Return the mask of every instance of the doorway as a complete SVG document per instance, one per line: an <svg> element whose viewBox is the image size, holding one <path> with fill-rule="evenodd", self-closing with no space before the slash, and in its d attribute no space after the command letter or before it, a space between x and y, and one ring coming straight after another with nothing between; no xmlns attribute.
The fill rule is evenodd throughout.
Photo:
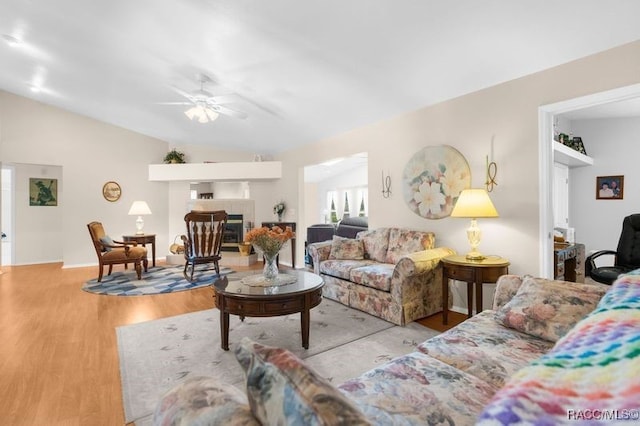
<svg viewBox="0 0 640 426"><path fill-rule="evenodd" d="M554 173L553 130L554 116L564 113L596 106L628 100L634 98L640 97L640 84L629 86L608 91L585 96L539 107L539 156L540 160L539 171L539 235L540 247L539 251L540 277L553 278L553 244L554 206L553 177Z"/></svg>
<svg viewBox="0 0 640 426"><path fill-rule="evenodd" d="M8 266L13 264L14 244L14 181L15 169L11 166L2 164L0 180L1 184L0 199L1 210L0 215L0 229L2 233L0 252L1 253L0 266Z"/></svg>

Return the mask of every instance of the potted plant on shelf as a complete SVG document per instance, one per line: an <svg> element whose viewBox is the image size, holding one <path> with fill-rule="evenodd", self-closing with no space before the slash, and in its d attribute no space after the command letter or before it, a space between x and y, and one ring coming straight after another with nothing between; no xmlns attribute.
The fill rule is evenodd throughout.
<svg viewBox="0 0 640 426"><path fill-rule="evenodd" d="M177 149L173 149L167 153L163 159L164 163L168 164L172 164L185 163L185 159L184 158L185 154L176 150Z"/></svg>

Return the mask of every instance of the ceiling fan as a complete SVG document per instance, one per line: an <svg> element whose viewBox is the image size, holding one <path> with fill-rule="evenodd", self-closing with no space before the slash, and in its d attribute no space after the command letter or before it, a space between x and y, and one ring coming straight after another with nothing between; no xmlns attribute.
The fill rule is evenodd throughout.
<svg viewBox="0 0 640 426"><path fill-rule="evenodd" d="M234 95L223 95L215 96L204 89L204 84L213 81L207 76L202 74L197 77L200 82L200 89L190 93L173 86L174 91L187 99L187 101L175 102L162 102L163 105L185 105L190 107L184 113L191 121L196 120L201 123L205 123L216 120L220 114L236 118L243 119L247 119L247 114L224 106L224 105L238 100Z"/></svg>

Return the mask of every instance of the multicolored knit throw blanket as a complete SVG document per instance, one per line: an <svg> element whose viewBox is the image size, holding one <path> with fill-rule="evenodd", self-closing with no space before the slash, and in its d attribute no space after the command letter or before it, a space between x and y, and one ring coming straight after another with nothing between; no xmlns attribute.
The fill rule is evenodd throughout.
<svg viewBox="0 0 640 426"><path fill-rule="evenodd" d="M640 269L629 274L621 276L601 300L596 309L559 340L552 350L515 374L486 407L478 421L478 425L576 425L580 424L599 425L609 425L613 423L640 424Z"/></svg>

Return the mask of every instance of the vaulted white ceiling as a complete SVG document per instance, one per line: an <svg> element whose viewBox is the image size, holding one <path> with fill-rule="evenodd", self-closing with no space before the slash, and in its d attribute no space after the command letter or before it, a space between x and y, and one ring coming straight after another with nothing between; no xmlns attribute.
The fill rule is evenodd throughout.
<svg viewBox="0 0 640 426"><path fill-rule="evenodd" d="M177 144L192 143L271 154L332 136L371 123L640 39L640 2L636 0L329 0L318 1L286 0L0 0L0 89L40 101ZM208 124L193 123L183 113L186 106L158 104L184 100L174 88L190 92L198 89L197 74L205 73L215 81L204 88L216 95L233 95L228 107L248 113L246 120L223 116Z"/></svg>

